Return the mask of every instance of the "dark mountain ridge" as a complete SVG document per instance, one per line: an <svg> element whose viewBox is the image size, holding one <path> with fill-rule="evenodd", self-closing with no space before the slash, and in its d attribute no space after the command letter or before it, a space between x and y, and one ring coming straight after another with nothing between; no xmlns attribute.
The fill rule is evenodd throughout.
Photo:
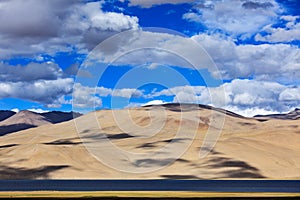
<svg viewBox="0 0 300 200"><path fill-rule="evenodd" d="M205 109L217 111L224 114L234 117L243 118L248 118L241 115L235 113L228 110L207 105L200 104L184 103L165 103L167 104L147 105L142 107L163 107L169 110L181 112L194 110L199 109ZM296 120L300 118L300 108L296 108L296 109L288 113L282 114L259 115L255 115L253 118L257 119L259 121L265 121L269 119L273 119L292 120Z"/></svg>
<svg viewBox="0 0 300 200"><path fill-rule="evenodd" d="M296 108L296 109L288 113L282 114L277 114L263 115L259 115L253 116L256 118L270 118L274 119L291 120L296 120L300 118L300 109L298 108Z"/></svg>
<svg viewBox="0 0 300 200"><path fill-rule="evenodd" d="M16 114L16 112L8 110L0 110L0 122L10 117L15 114Z"/></svg>
<svg viewBox="0 0 300 200"><path fill-rule="evenodd" d="M46 120L54 124L64 122L64 121L68 121L74 118L80 117L82 115L81 113L73 112L74 111L70 112L54 111L50 112L43 113L39 114L48 119Z"/></svg>
<svg viewBox="0 0 300 200"><path fill-rule="evenodd" d="M183 103L165 103L167 104L155 105L147 105L142 107L157 107L161 106L169 110L173 111L182 112L195 110L200 109L205 109L217 111L224 114L234 117L243 118L247 118L243 116L227 110L226 109L218 108L212 106L201 104Z"/></svg>

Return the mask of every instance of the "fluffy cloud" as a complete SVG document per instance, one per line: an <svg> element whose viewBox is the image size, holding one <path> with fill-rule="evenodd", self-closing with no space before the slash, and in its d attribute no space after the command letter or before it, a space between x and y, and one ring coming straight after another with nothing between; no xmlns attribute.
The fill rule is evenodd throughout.
<svg viewBox="0 0 300 200"><path fill-rule="evenodd" d="M260 33L256 34L255 38L257 41L261 41L274 43L283 42L289 42L297 40L300 40L300 22L295 21L300 17L298 16L282 16L281 19L286 21L286 23L284 27L273 28L271 24L264 27L262 31L265 34L263 35Z"/></svg>
<svg viewBox="0 0 300 200"><path fill-rule="evenodd" d="M110 36L114 34L125 30L134 29L138 29L138 18L133 16L124 15L123 13L105 12L101 12L101 3L97 2L92 2L84 5L76 5L74 10L71 16L67 21L68 26L66 31L71 31L72 32L77 31L84 36L78 41L82 44L78 45L79 49L82 46L86 48L91 49L95 47L99 43ZM78 22L80 23L80 27L78 30ZM86 20L81 20L84 18Z"/></svg>
<svg viewBox="0 0 300 200"><path fill-rule="evenodd" d="M92 2L84 3L72 0L68 1L52 0L46 0L42 2L38 0L30 0L26 1L18 0L12 0L10 1L0 1L0 54L2 58L7 58L16 55L28 56L39 53L53 54L58 51L71 51L75 47L82 50L92 48L100 42L113 34L123 30L138 28L138 18L129 16L120 13L106 12L101 11L101 2Z"/></svg>
<svg viewBox="0 0 300 200"><path fill-rule="evenodd" d="M277 17L277 13L280 13L280 8L277 3L273 0L256 1L246 0L234 0L232 1L200 1L195 5L193 10L183 15L183 19L196 22L201 22L211 30L220 30L230 34L234 36L239 36L243 39L249 37L254 34L258 32L261 28L270 23Z"/></svg>
<svg viewBox="0 0 300 200"><path fill-rule="evenodd" d="M125 89L114 89L111 94L113 96L127 98L134 98L141 97L143 94L143 92L139 90L135 89L127 88L123 88Z"/></svg>
<svg viewBox="0 0 300 200"><path fill-rule="evenodd" d="M50 112L50 110L46 110L39 108L32 108L27 110L37 113L43 113Z"/></svg>
<svg viewBox="0 0 300 200"><path fill-rule="evenodd" d="M101 97L105 97L109 96L116 97L121 97L129 99L132 98L142 97L143 95L143 91L137 89L131 88L114 89L102 87L98 87L94 88L86 86L81 85L80 83L76 83L74 86L73 95L73 106L79 108L89 108L100 107L102 106L102 102Z"/></svg>
<svg viewBox="0 0 300 200"><path fill-rule="evenodd" d="M276 80L280 82L292 83L300 77L300 49L296 46L285 44L262 44L260 45L244 44L237 45L231 38L225 38L219 35L213 35L200 34L192 37L192 39L198 41L205 49L214 61L225 79L246 78L252 77L258 80ZM290 77L287 79L282 79L285 77Z"/></svg>
<svg viewBox="0 0 300 200"><path fill-rule="evenodd" d="M95 88L88 87L86 86L82 86L82 85L77 83L77 84L74 85L74 87L72 95L72 104L74 108L90 108L101 107L102 105L102 101L100 97L95 95Z"/></svg>
<svg viewBox="0 0 300 200"><path fill-rule="evenodd" d="M279 112L278 110L273 110L269 109L267 110L264 108L255 107L245 108L242 109L237 106L228 106L224 108L232 112L237 113L243 116L250 117L252 117L256 115L264 115L275 114Z"/></svg>
<svg viewBox="0 0 300 200"><path fill-rule="evenodd" d="M130 98L135 98L143 96L143 91L136 89L131 88L113 89L101 87L97 87L95 91L95 93L99 95L100 96L105 97L110 95L111 96L117 97Z"/></svg>
<svg viewBox="0 0 300 200"><path fill-rule="evenodd" d="M207 53L195 40L177 35L166 33L162 33L138 30L139 31L132 31L124 32L104 41L92 51L87 59L85 67L99 65L103 63L111 63L114 65L127 65L138 66L148 64L151 66L151 63L158 63L155 65L177 66L198 69L208 68L212 71L216 71L215 67L216 67Z"/></svg>
<svg viewBox="0 0 300 200"><path fill-rule="evenodd" d="M33 63L33 62L23 66L19 65L15 66L7 65L9 64L0 63L0 81L8 81L12 82L25 81L46 80L54 80L58 78L63 76L63 72L60 67L56 64L51 62L41 63Z"/></svg>
<svg viewBox="0 0 300 200"><path fill-rule="evenodd" d="M10 65L2 63L0 65L0 98L19 98L43 104L49 107L60 107L62 103L66 103L64 97L72 92L73 79L65 77L63 72L57 64L50 62L45 63L30 63L24 66L19 65L15 66Z"/></svg>
<svg viewBox="0 0 300 200"><path fill-rule="evenodd" d="M145 8L149 8L156 5L169 4L174 4L191 3L195 1L193 0L129 0L129 6L139 6ZM119 0L122 1L124 0Z"/></svg>
<svg viewBox="0 0 300 200"><path fill-rule="evenodd" d="M224 103L222 107L246 116L252 116L258 114L262 114L281 112L286 112L300 105L300 87L286 86L278 83L261 81L249 80L245 79L245 80L236 79L229 83L225 83L221 86L208 88L201 86L183 86L166 89L151 94L152 98L163 96L174 96L174 102L189 103L197 103L214 105L214 106L220 107L213 102L211 97L215 98L224 97Z"/></svg>
<svg viewBox="0 0 300 200"><path fill-rule="evenodd" d="M39 80L32 82L0 82L0 98L18 98L27 100L35 102L41 103L49 107L59 107L64 101L64 96L70 94L72 91L73 79L69 78L64 79L50 80Z"/></svg>
<svg viewBox="0 0 300 200"><path fill-rule="evenodd" d="M188 21L193 22L201 23L202 21L201 15L197 14L199 13L190 12L189 13L185 13L182 17L184 19Z"/></svg>
<svg viewBox="0 0 300 200"><path fill-rule="evenodd" d="M285 44L263 44L259 45L247 44L236 44L233 39L218 34L212 35L204 34L200 34L187 38L166 33L158 33L143 31L123 33L105 41L93 51L89 59L96 58L98 63L109 63L113 62L114 65L129 65L138 66L147 63L157 63L170 66L177 66L196 69L200 69L207 68L216 78L220 78L219 73L224 79L247 78L251 77L260 80L275 80L284 83L292 83L300 77L300 49L296 46ZM285 77L290 77L287 79L282 79Z"/></svg>
<svg viewBox="0 0 300 200"><path fill-rule="evenodd" d="M235 38L244 39L255 36L256 41L271 42L271 43L284 42L290 42L296 40L300 40L300 23L296 21L299 16L284 15L280 16L284 9L274 0L253 1L249 0L239 0L235 1L199 1L190 12L184 14L183 19L193 22L201 23L209 28L209 31L220 31L230 35ZM273 24L276 23L278 19L286 21L285 27L273 27Z"/></svg>
<svg viewBox="0 0 300 200"><path fill-rule="evenodd" d="M206 87L204 86L179 86L172 88L163 90L158 92L153 93L157 96L164 95L165 95L169 96L175 94L179 92L192 93L197 94L195 95L201 94Z"/></svg>
<svg viewBox="0 0 300 200"><path fill-rule="evenodd" d="M285 90L280 94L279 99L281 101L289 101L287 102L299 101L300 99L300 87L296 88L289 88Z"/></svg>
<svg viewBox="0 0 300 200"><path fill-rule="evenodd" d="M18 108L15 108L11 109L11 111L18 113L20 110Z"/></svg>

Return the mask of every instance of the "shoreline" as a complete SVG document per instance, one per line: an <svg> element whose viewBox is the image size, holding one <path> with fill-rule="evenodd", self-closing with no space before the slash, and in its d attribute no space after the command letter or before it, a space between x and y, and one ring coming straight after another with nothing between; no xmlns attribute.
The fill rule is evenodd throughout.
<svg viewBox="0 0 300 200"><path fill-rule="evenodd" d="M114 192L109 191L101 192L103 191L87 192L69 191L65 192L59 191L39 191L19 192L21 191L10 192L0 191L0 198L41 198L45 197L50 198L59 198L63 197L70 198L74 198L101 197L105 198L109 197L113 198L118 197L127 197L140 198L144 197L149 198L197 198L230 197L300 197L300 193L291 193L261 192L263 193L257 192L250 193L244 192L240 192L236 193L232 192L188 192L184 191L180 192L160 191L147 192L141 191L112 191Z"/></svg>

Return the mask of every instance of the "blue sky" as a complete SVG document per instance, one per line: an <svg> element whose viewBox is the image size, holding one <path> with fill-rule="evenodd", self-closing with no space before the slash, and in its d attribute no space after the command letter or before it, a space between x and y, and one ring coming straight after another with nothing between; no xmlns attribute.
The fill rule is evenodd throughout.
<svg viewBox="0 0 300 200"><path fill-rule="evenodd" d="M300 106L300 21L299 0L218 0L214 1L204 0L117 0L101 1L27 0L0 1L0 109L17 110L29 109L38 111L59 110L67 111L74 110L84 112L96 109L119 108L139 106L149 102L159 103L170 102L179 102L208 104L224 108L248 116L260 114L288 112Z"/></svg>

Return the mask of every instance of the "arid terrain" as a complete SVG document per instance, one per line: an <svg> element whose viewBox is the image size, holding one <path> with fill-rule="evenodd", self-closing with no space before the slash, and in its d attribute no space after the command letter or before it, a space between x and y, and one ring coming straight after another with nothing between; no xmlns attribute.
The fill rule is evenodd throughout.
<svg viewBox="0 0 300 200"><path fill-rule="evenodd" d="M300 179L300 119L297 117L299 110L293 111L293 119L282 116L277 119L272 116L259 116L255 118L248 118L220 109L199 105L189 105L167 104L160 106L152 106L120 110L102 110L89 113L73 120L57 123L45 123L39 118L33 118L41 124L35 124L36 127L0 136L0 179L137 179L225 179ZM176 148L170 149L175 151L181 148L183 144L188 144L187 148L180 157L174 161L173 154L166 152L163 157L133 157L124 162L124 166L118 166L122 171L116 170L103 163L88 151L83 143L101 145L101 140L108 140L117 148L138 154L149 155L171 143ZM209 134L220 131L220 137L210 153L202 159L199 155L200 150L208 129L212 130ZM112 166L119 165L121 157L106 153L114 149L108 146L106 151L100 152L104 159L110 162ZM157 168L157 170L143 173L129 173L133 168L140 169ZM224 117L224 125L213 122L212 113ZM30 121L31 114L26 113L23 117ZM98 122L98 128L93 122L95 118ZM162 127L156 127L157 123Z"/></svg>

